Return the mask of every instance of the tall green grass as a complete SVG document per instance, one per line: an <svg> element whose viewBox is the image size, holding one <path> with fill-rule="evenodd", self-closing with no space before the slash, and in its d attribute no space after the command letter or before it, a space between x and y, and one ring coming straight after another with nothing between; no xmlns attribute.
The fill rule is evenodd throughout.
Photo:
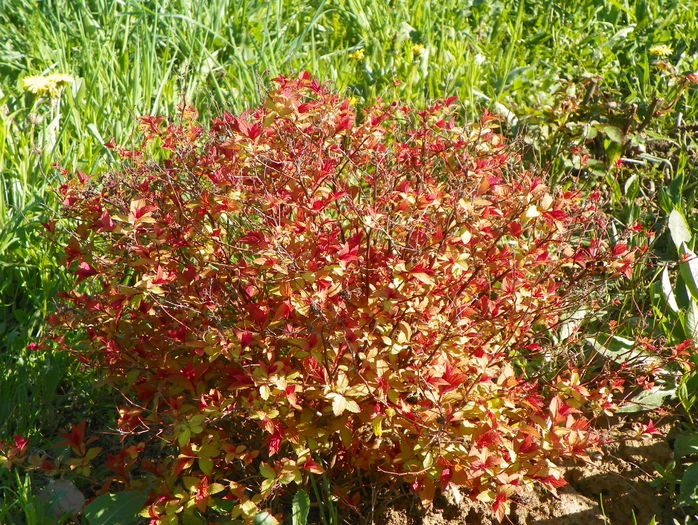
<svg viewBox="0 0 698 525"><path fill-rule="evenodd" d="M0 0L0 371L0 440L14 434L49 435L58 427L100 410L89 407L95 381L65 356L30 353L24 347L40 336L55 294L70 285L55 248L43 238L41 225L57 206L51 189L60 179L52 164L92 173L108 169L113 159L104 144L111 138L124 145L132 142L136 118L142 114L174 115L181 104L193 105L206 117L222 110L239 112L261 98L269 77L307 70L361 101L381 97L423 104L435 97L459 95L467 118L473 118L486 108L502 116L510 134L526 136L533 157L542 161L558 154L560 130L568 125L555 115L560 98L576 86L581 101L586 80L595 77L609 104L590 108L602 120L614 115L613 103L629 109L635 104L639 117L670 89L647 52L653 44L667 44L674 50L668 60L681 71L698 70L698 0L592 0L544 2L533 0L163 0ZM22 77L51 72L70 73L76 80L56 99L38 98L21 90ZM671 139L677 112L685 123L696 123L698 96L696 89L687 92L673 111L649 124L650 137ZM667 163L647 161L639 172L643 186L662 180ZM696 181L695 168L687 162L680 166L689 180Z"/></svg>

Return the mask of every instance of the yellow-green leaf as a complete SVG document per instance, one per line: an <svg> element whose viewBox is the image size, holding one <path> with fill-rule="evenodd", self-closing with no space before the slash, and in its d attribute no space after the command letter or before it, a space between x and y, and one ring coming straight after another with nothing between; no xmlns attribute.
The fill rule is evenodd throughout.
<svg viewBox="0 0 698 525"><path fill-rule="evenodd" d="M268 386L266 385L262 385L259 387L260 397L265 401L269 398L270 394L270 390Z"/></svg>
<svg viewBox="0 0 698 525"><path fill-rule="evenodd" d="M266 463L261 463L259 469L262 476L267 479L271 479L276 477L276 473L273 468L272 468Z"/></svg>
<svg viewBox="0 0 698 525"><path fill-rule="evenodd" d="M379 416L375 418L374 418L371 423L374 435L378 436L376 437L381 437L382 433L383 433L382 424L384 417L385 416Z"/></svg>
<svg viewBox="0 0 698 525"><path fill-rule="evenodd" d="M185 428L178 433L177 440L178 444L180 448L184 448L187 444L188 443L191 436L191 434L190 430Z"/></svg>
<svg viewBox="0 0 698 525"><path fill-rule="evenodd" d="M361 411L360 407L357 402L356 402L352 400L347 400L346 403L346 410L353 413L358 413Z"/></svg>
<svg viewBox="0 0 698 525"><path fill-rule="evenodd" d="M332 409L335 416L339 416L346 410L347 406L347 401L345 397L337 393L333 393Z"/></svg>
<svg viewBox="0 0 698 525"><path fill-rule="evenodd" d="M213 461L209 459L203 458L199 458L198 461L199 469L205 474L209 475L212 473L213 469Z"/></svg>

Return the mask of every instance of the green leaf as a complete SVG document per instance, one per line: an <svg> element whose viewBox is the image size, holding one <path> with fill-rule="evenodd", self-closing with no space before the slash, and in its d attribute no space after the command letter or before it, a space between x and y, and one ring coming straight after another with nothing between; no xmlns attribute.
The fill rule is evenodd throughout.
<svg viewBox="0 0 698 525"><path fill-rule="evenodd" d="M616 143L621 144L623 143L624 139L623 133L621 129L615 126L609 125L604 125L601 129L606 135L609 139Z"/></svg>
<svg viewBox="0 0 698 525"><path fill-rule="evenodd" d="M645 361L650 357L644 352L636 348L635 341L627 338L601 333L596 338L590 337L585 339L594 349L605 357L612 359L619 363L623 363L634 360Z"/></svg>
<svg viewBox="0 0 698 525"><path fill-rule="evenodd" d="M698 487L698 463L694 463L686 469L682 477L680 485L679 502L681 504L690 504L696 502L696 490Z"/></svg>
<svg viewBox="0 0 698 525"><path fill-rule="evenodd" d="M87 521L91 525L128 525L138 523L140 519L138 515L144 506L147 500L147 493L139 491L128 491L115 494L104 494L94 499L90 504L85 507L84 515Z"/></svg>
<svg viewBox="0 0 698 525"><path fill-rule="evenodd" d="M561 342L565 340L575 333L576 330L587 315L589 310L585 307L581 307L581 308L568 317L560 326L558 333L559 341Z"/></svg>
<svg viewBox="0 0 698 525"><path fill-rule="evenodd" d="M649 11L646 0L638 0L635 4L635 19L638 26L642 26L646 25L650 23Z"/></svg>
<svg viewBox="0 0 698 525"><path fill-rule="evenodd" d="M431 452L427 452L424 457L422 462L422 466L426 469L431 467L434 464L434 460L433 456Z"/></svg>
<svg viewBox="0 0 698 525"><path fill-rule="evenodd" d="M684 178L682 174L679 174L670 182L667 188L668 195L675 206L683 202L683 192Z"/></svg>
<svg viewBox="0 0 698 525"><path fill-rule="evenodd" d="M624 186L625 194L627 201L633 201L639 192L639 178L636 173L628 178Z"/></svg>
<svg viewBox="0 0 698 525"><path fill-rule="evenodd" d="M677 389L677 394L684 408L690 417L692 408L696 402L698 394L698 372L693 372L695 373L686 374L682 379Z"/></svg>
<svg viewBox="0 0 698 525"><path fill-rule="evenodd" d="M662 272L661 277L661 288L668 305L672 311L678 313L679 309L670 280L668 270L668 266L665 266Z"/></svg>
<svg viewBox="0 0 698 525"><path fill-rule="evenodd" d="M26 324L29 319L29 315L25 312L22 310L18 309L14 309L12 312L14 316L18 323L22 324Z"/></svg>
<svg viewBox="0 0 698 525"><path fill-rule="evenodd" d="M674 292L677 303L681 314L684 314L689 307L692 296L686 284L681 272L679 272L676 279L676 284L674 288ZM688 337L687 335L684 339Z"/></svg>
<svg viewBox="0 0 698 525"><path fill-rule="evenodd" d="M307 525L308 513L309 515L310 501L309 496L307 492L303 490L299 490L294 495L292 503L292 525Z"/></svg>
<svg viewBox="0 0 698 525"><path fill-rule="evenodd" d="M274 479L271 479L267 478L262 481L261 486L261 494L265 494L272 489L276 482Z"/></svg>
<svg viewBox="0 0 698 525"><path fill-rule="evenodd" d="M184 448L187 444L188 443L191 436L191 432L188 428L184 428L184 429L180 431L177 437L178 445L179 443L180 448Z"/></svg>
<svg viewBox="0 0 698 525"><path fill-rule="evenodd" d="M278 521L267 511L263 511L258 513L254 516L253 521L254 525L277 525Z"/></svg>
<svg viewBox="0 0 698 525"><path fill-rule="evenodd" d="M672 200L672 198L668 191L664 188L660 187L658 194L659 200L659 204L661 208L666 214L670 214L674 207L678 202Z"/></svg>
<svg viewBox="0 0 698 525"><path fill-rule="evenodd" d="M260 473L264 478L269 479L273 479L276 477L276 473L274 469L270 467L267 463L261 463L260 468L259 466Z"/></svg>
<svg viewBox="0 0 698 525"><path fill-rule="evenodd" d="M682 244L690 242L692 237L689 225L681 212L674 208L669 215L668 225L672 239L678 251L680 251Z"/></svg>
<svg viewBox="0 0 698 525"><path fill-rule="evenodd" d="M674 456L677 460L686 456L698 454L698 432L693 434L681 434L677 436L674 445Z"/></svg>
<svg viewBox="0 0 698 525"><path fill-rule="evenodd" d="M679 249L679 252L683 262L679 263L679 269L690 293L694 299L698 299L698 258L694 252L687 248L686 244L682 243Z"/></svg>
<svg viewBox="0 0 698 525"><path fill-rule="evenodd" d="M635 29L635 25L630 25L620 28L604 45L612 49L619 41L625 41L628 37ZM610 0L609 3L613 5L620 10L621 10L632 16L632 13L629 9L619 2L615 0Z"/></svg>
<svg viewBox="0 0 698 525"><path fill-rule="evenodd" d="M613 200L614 203L618 203L622 201L623 197L623 193L619 183L616 179L611 173L606 174L606 182L609 186L612 192ZM610 163L612 164L617 159L611 159Z"/></svg>
<svg viewBox="0 0 698 525"><path fill-rule="evenodd" d="M106 144L105 143L105 141L101 135L97 127L94 123L87 124L87 128L100 145Z"/></svg>
<svg viewBox="0 0 698 525"><path fill-rule="evenodd" d="M698 340L698 305L695 300L691 298L689 306L685 316L685 334L695 341Z"/></svg>
<svg viewBox="0 0 698 525"><path fill-rule="evenodd" d="M398 27L395 37L398 43L404 41L411 39L412 35L417 30L409 24L403 20Z"/></svg>
<svg viewBox="0 0 698 525"><path fill-rule="evenodd" d="M198 460L198 464L200 469L204 474L209 475L212 473L213 469L213 462L211 459L205 458L199 458Z"/></svg>
<svg viewBox="0 0 698 525"><path fill-rule="evenodd" d="M181 519L182 525L206 525L206 520L202 517L196 514L192 514L191 512L186 512L181 515Z"/></svg>
<svg viewBox="0 0 698 525"><path fill-rule="evenodd" d="M668 388L664 385L657 385L649 390L642 391L628 402L620 407L616 412L625 413L630 413L643 411L654 410L660 407L664 404L667 397L674 397L676 393L673 387Z"/></svg>

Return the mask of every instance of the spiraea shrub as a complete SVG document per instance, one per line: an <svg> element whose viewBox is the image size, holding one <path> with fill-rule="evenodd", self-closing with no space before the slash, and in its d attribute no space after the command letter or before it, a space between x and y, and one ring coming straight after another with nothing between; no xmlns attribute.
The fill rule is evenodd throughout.
<svg viewBox="0 0 698 525"><path fill-rule="evenodd" d="M552 489L564 483L557 465L565 458L581 458L599 442L588 417L611 407L612 376L575 368L574 351L562 356L556 331L581 306L594 300L600 284L630 272L634 254L621 240L609 241L606 221L591 196L548 188L541 177L523 168L520 157L505 144L491 115L464 125L454 100L444 100L422 111L380 102L360 110L307 75L276 79L263 104L235 117L226 113L203 127L194 111L185 108L173 123L154 117L141 118L142 148L121 153L120 168L98 179L79 173L59 188L65 211L57 227L70 234L65 261L78 278L55 321L54 339L90 367L97 367L125 399L117 415L124 450L107 456L111 492L141 484L151 490L143 514L155 524L281 520L287 495L316 475L324 474L341 506L356 510L366 503L362 482L385 490L409 488L427 505L439 491L449 490L490 503L496 515L503 516L518 486L538 482ZM574 333L564 343L574 348Z"/></svg>

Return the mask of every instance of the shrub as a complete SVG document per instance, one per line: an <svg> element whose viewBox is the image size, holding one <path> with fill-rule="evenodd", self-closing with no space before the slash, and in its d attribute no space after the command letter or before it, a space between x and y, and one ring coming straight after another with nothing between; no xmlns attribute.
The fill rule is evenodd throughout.
<svg viewBox="0 0 698 525"><path fill-rule="evenodd" d="M512 494L524 483L537 481L552 489L565 483L556 465L564 458L584 456L599 440L585 415L611 408L612 375L588 377L574 366L574 356L550 344L551 333L592 298L608 276L629 273L634 255L623 242L608 243L605 221L592 200L572 191L551 191L540 177L522 168L520 158L505 145L490 114L471 126L459 124L452 98L415 113L397 104L379 103L360 112L307 75L277 79L264 104L237 117L226 114L202 128L193 110L183 110L176 124L154 117L141 118L144 146L134 151L121 150L122 168L94 181L80 172L59 189L66 211L60 226L71 234L65 258L80 284L65 297L67 306L53 319L58 343L74 352L88 366L100 368L128 402L119 408L118 427L125 449L107 458L114 487L134 488L134 469L153 474L146 515L155 523L202 522L223 516L249 521L264 508L278 512L277 500L286 485L304 482L310 474L327 473L341 502L355 508L362 504L354 479L363 478L395 487L407 484L428 504L438 490L461 490L487 503L502 517Z"/></svg>

